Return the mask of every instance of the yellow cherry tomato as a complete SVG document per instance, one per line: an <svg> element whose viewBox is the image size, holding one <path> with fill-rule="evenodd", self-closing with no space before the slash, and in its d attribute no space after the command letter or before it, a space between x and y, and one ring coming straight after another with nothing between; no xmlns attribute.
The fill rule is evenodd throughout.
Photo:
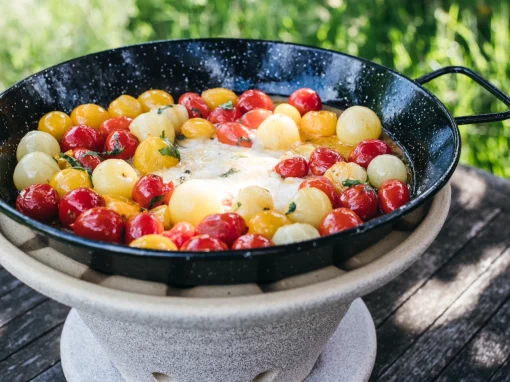
<svg viewBox="0 0 510 382"><path fill-rule="evenodd" d="M179 162L180 158L180 154L176 146L169 142L159 137L149 136L147 139L140 143L135 152L133 162L134 167L143 175L157 171L170 168L176 166Z"/></svg>
<svg viewBox="0 0 510 382"><path fill-rule="evenodd" d="M300 129L306 133L306 134L318 136L327 137L334 135L336 132L337 117L335 113L325 110L319 111L311 111L307 113L302 117L299 125Z"/></svg>
<svg viewBox="0 0 510 382"><path fill-rule="evenodd" d="M186 121L181 127L181 132L186 138L191 139L208 139L213 137L216 133L216 129L213 124L209 121L205 119L199 118L193 118Z"/></svg>
<svg viewBox="0 0 510 382"><path fill-rule="evenodd" d="M129 245L131 247L146 249L165 250L174 251L178 249L176 245L168 238L164 236L155 234L149 234L151 235L146 235L138 238L132 241Z"/></svg>
<svg viewBox="0 0 510 382"><path fill-rule="evenodd" d="M154 108L157 108L171 104L174 104L174 100L172 96L168 93L162 90L154 89L143 92L137 99L142 107L143 112L147 112Z"/></svg>
<svg viewBox="0 0 510 382"><path fill-rule="evenodd" d="M248 224L249 230L250 233L263 235L268 238L272 238L276 231L281 227L292 223L292 221L284 215L280 213L273 210L266 210L257 213L251 218Z"/></svg>
<svg viewBox="0 0 510 382"><path fill-rule="evenodd" d="M126 220L128 220L137 215L141 213L143 210L140 205L133 201L125 197L113 195L104 195L105 203L106 207L118 213Z"/></svg>
<svg viewBox="0 0 510 382"><path fill-rule="evenodd" d="M302 140L314 145L318 147L326 147L334 150L340 153L343 158L348 158L353 149L357 146L356 145L352 145L341 142L336 135L332 135L334 136L327 137L307 136L305 139L302 135Z"/></svg>
<svg viewBox="0 0 510 382"><path fill-rule="evenodd" d="M287 116L294 120L294 121L298 126L301 120L301 115L299 111L293 106L287 103L283 103L279 105L274 109L274 114L282 114Z"/></svg>
<svg viewBox="0 0 510 382"><path fill-rule="evenodd" d="M53 111L44 115L39 121L38 126L38 130L51 134L56 140L60 142L65 134L73 125L72 119L66 114L60 111Z"/></svg>
<svg viewBox="0 0 510 382"><path fill-rule="evenodd" d="M74 109L71 114L71 118L74 125L86 125L95 129L99 129L101 123L110 118L109 114L105 109L98 105L94 104L82 104Z"/></svg>
<svg viewBox="0 0 510 382"><path fill-rule="evenodd" d="M210 109L211 111L217 107L231 100L235 107L238 97L234 92L228 89L224 88L213 88L202 92L201 96L204 100Z"/></svg>
<svg viewBox="0 0 510 382"><path fill-rule="evenodd" d="M110 117L114 117L125 116L130 118L134 118L142 113L142 106L140 102L135 98L131 96L127 95L122 95L111 102L108 108L108 113Z"/></svg>
<svg viewBox="0 0 510 382"><path fill-rule="evenodd" d="M159 220L163 223L165 230L170 229L172 225L171 222L171 217L170 210L168 206L169 205L161 205L159 206L154 208L149 211L149 213L153 215Z"/></svg>
<svg viewBox="0 0 510 382"><path fill-rule="evenodd" d="M89 176L88 171L71 168L69 168L60 171L54 175L50 181L50 186L55 189L61 198L68 192L75 189L80 188L92 188L92 183Z"/></svg>

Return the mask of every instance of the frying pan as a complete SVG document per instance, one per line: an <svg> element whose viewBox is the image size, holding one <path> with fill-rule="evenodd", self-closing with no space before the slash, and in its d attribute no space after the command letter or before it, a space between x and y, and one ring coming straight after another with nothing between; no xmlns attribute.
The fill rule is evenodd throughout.
<svg viewBox="0 0 510 382"><path fill-rule="evenodd" d="M421 85L444 74L456 73L467 75L510 107L510 98L479 75L464 67L447 67L431 73L414 81L390 69L363 59L332 51L288 43L240 39L199 39L156 42L125 47L92 54L57 65L29 77L0 94L0 211L14 220L38 233L43 241L68 256L101 272L182 286L213 284L265 283L343 262L382 238L394 229L407 229L420 220L433 196L446 184L456 168L460 151L460 137L457 125L497 121L510 118L510 112L477 115L454 118L437 98ZM213 87L227 87L238 93L254 87L272 95L287 96L298 88L308 87L317 91L325 104L343 109L353 105L364 105L374 110L381 119L385 131L402 149L412 168L412 201L401 209L370 221L354 229L314 240L269 248L211 253L189 252L168 252L139 249L88 240L24 216L15 210L13 203L17 194L12 182L13 170L16 164L15 149L20 139L27 131L36 129L39 118L51 110L61 110L68 113L80 103L95 103L104 106L121 94L137 95L150 88L166 89L175 97L187 91L199 92Z"/></svg>

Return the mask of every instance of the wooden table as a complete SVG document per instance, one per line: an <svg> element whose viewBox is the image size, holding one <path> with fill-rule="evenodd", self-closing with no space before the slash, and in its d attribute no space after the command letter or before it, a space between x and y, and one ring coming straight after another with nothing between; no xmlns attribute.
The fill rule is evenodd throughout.
<svg viewBox="0 0 510 382"><path fill-rule="evenodd" d="M372 313L377 330L378 352L372 381L510 381L510 182L470 168L460 167L453 178L453 199L448 220L438 237L425 254L406 272L384 288L369 295L364 299ZM6 270L0 268L0 382L30 381L39 382L54 382L65 381L60 363L59 343L62 326L68 312L68 308L39 294L11 276Z"/></svg>

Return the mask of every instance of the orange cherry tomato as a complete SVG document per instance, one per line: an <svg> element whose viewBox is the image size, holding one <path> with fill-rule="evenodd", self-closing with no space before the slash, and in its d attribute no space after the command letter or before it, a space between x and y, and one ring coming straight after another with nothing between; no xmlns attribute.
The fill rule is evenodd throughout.
<svg viewBox="0 0 510 382"><path fill-rule="evenodd" d="M252 110L241 116L241 117L238 121L244 126L250 129L257 129L263 121L273 114L273 112L265 109L258 108Z"/></svg>
<svg viewBox="0 0 510 382"><path fill-rule="evenodd" d="M363 222L357 214L350 209L341 207L333 210L325 216L320 224L319 229L319 233L324 236L340 232L345 230L350 229L362 224Z"/></svg>
<svg viewBox="0 0 510 382"><path fill-rule="evenodd" d="M254 144L249 136L249 130L237 122L229 122L220 124L217 131L217 138L219 142L230 145L250 148Z"/></svg>

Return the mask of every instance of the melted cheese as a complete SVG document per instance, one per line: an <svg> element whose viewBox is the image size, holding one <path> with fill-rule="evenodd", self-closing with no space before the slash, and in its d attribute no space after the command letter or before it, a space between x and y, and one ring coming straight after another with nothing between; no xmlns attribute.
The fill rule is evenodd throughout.
<svg viewBox="0 0 510 382"><path fill-rule="evenodd" d="M202 179L205 187L209 189L211 193L215 193L223 200L227 201L233 199L241 188L254 185L268 189L273 197L276 209L282 211L296 192L303 179L297 178L282 178L273 171L275 166L280 160L285 151L264 149L252 136L254 143L252 148L246 148L219 143L216 138L209 140L189 140L179 141L181 157L181 161L177 166L170 169L157 172L167 182L171 180L177 186L190 179Z"/></svg>

